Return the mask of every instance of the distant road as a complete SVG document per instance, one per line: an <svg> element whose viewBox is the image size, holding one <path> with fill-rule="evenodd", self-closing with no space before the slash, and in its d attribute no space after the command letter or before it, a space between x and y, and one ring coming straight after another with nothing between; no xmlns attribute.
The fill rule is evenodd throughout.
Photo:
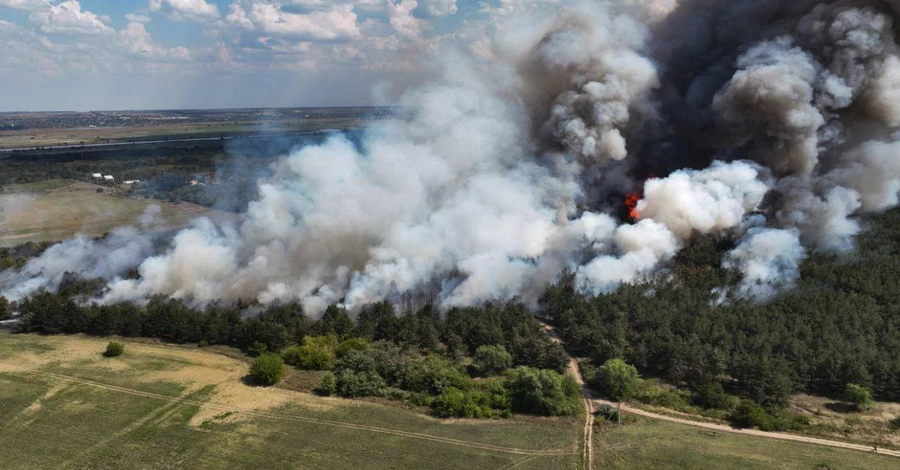
<svg viewBox="0 0 900 470"><path fill-rule="evenodd" d="M5 153L22 152L46 150L86 149L90 148L117 147L135 145L150 145L174 143L206 142L213 141L224 141L238 139L254 139L280 137L287 137L318 134L339 131L336 129L324 129L326 130L303 131L290 133L256 134L209 137L185 138L177 139L177 138L157 140L138 140L124 141L90 144L80 144L26 147L0 149L0 154Z"/></svg>

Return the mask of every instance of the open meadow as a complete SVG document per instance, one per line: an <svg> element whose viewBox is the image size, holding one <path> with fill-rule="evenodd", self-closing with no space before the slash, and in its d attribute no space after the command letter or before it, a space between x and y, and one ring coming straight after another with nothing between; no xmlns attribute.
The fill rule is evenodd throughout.
<svg viewBox="0 0 900 470"><path fill-rule="evenodd" d="M400 407L362 401L326 398L279 388L250 387L242 382L249 366L242 358L206 351L151 343L125 342L125 354L114 359L101 356L107 341L79 336L48 337L0 333L0 447L3 451L3 468L314 468L318 469L457 468L473 469L490 468L549 469L579 468L578 442L581 423L575 418L515 418L504 420L438 420Z"/></svg>
<svg viewBox="0 0 900 470"><path fill-rule="evenodd" d="M715 431L646 418L629 416L622 425L602 423L594 433L594 469L691 469L740 470L757 469L763 470L780 469L837 470L885 470L898 468L898 460L893 457L815 445L739 435Z"/></svg>
<svg viewBox="0 0 900 470"><path fill-rule="evenodd" d="M118 227L138 224L140 217L148 207L156 205L161 209L152 228L159 230L175 229L183 227L196 217L205 216L220 220L236 217L232 214L214 210L198 205L184 202L177 204L151 199L120 197L111 193L111 188L94 184L69 180L50 180L36 183L6 186L4 193L0 193L0 247L13 246L31 241L53 241L67 239L78 233L91 237L97 237Z"/></svg>

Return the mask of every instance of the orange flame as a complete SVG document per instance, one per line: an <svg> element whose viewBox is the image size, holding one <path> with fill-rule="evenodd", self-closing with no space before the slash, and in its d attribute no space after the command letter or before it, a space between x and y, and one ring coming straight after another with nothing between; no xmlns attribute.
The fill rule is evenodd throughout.
<svg viewBox="0 0 900 470"><path fill-rule="evenodd" d="M629 210L629 219L633 221L639 221L641 217L639 212L637 208L638 203L641 199L640 195L636 193L632 193L626 198L625 203L626 206Z"/></svg>

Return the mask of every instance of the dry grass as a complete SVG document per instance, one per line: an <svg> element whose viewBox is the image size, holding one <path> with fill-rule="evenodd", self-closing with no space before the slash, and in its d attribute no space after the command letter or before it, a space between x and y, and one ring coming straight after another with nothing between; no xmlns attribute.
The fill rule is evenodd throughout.
<svg viewBox="0 0 900 470"><path fill-rule="evenodd" d="M182 228L197 217L208 216L216 220L234 219L235 215L189 203L174 204L156 200L118 197L110 193L110 188L83 182L64 182L56 185L40 184L31 192L28 184L14 189L22 192L0 195L0 246L12 246L30 241L53 241L67 239L78 233L91 237L100 236L118 227L136 224L142 214L149 206L157 205L162 209L154 229L163 230ZM104 189L98 194L97 189Z"/></svg>
<svg viewBox="0 0 900 470"><path fill-rule="evenodd" d="M793 411L802 413L808 416L812 425L811 432L817 435L849 441L854 441L866 443L879 443L885 446L900 447L900 432L894 432L890 429L889 422L893 419L900 416L900 404L896 403L878 402L871 410L864 412L858 412L846 403L828 398L805 395L798 395L792 398L791 407Z"/></svg>
<svg viewBox="0 0 900 470"><path fill-rule="evenodd" d="M278 122L269 124L265 129L261 128L259 122L246 121L211 123L149 125L138 127L71 129L47 129L7 131L0 131L0 149L8 149L93 144L142 140L214 137L224 135L244 134L264 132L294 132L336 128L343 129L358 126L358 121L342 118Z"/></svg>

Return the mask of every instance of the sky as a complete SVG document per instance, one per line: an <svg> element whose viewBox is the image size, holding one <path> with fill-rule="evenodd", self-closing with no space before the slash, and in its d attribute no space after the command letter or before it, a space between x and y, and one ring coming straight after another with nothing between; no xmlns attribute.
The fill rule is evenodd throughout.
<svg viewBox="0 0 900 470"><path fill-rule="evenodd" d="M475 49L499 17L537 3L552 3L558 0L0 0L0 84L0 111L97 110L254 107L349 106L388 104L410 85L426 80L434 70L433 58L451 49Z"/></svg>

